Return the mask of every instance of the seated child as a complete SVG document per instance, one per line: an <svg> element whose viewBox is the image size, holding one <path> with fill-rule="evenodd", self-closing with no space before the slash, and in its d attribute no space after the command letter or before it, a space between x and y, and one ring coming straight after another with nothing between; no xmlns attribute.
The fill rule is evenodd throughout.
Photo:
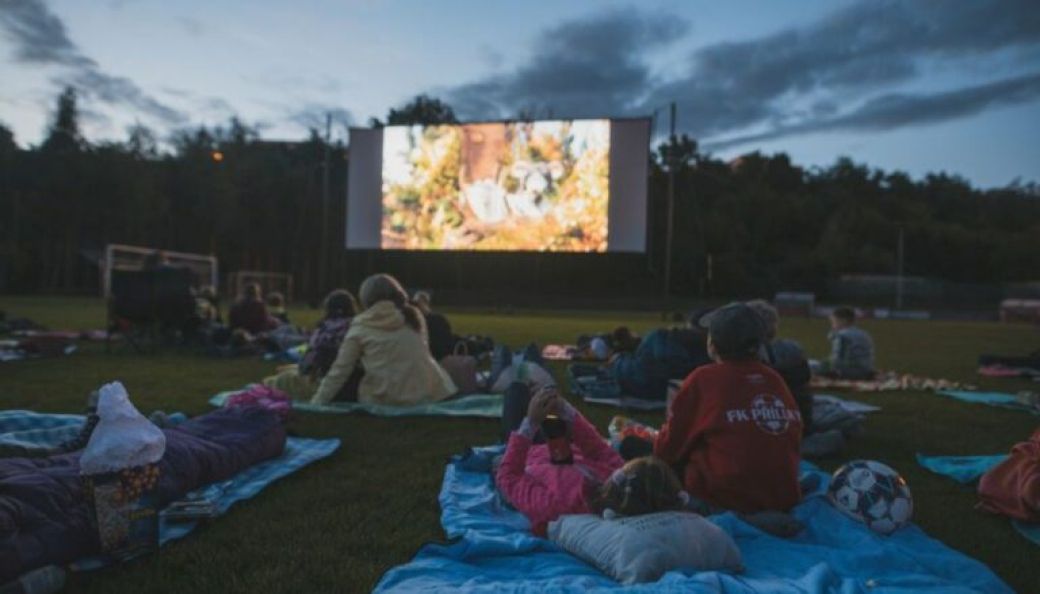
<svg viewBox="0 0 1040 594"><path fill-rule="evenodd" d="M515 397L529 399L528 412L511 436L496 475L496 485L507 500L530 520L533 534L545 536L548 523L566 514L603 513L608 509L615 515L635 515L684 509L686 500L678 481L667 466L649 457L626 464L580 413L559 396L554 387L545 387L532 397L528 391L515 392ZM567 422L572 439L569 447L573 462L563 464L551 462L550 445L544 443L541 426L551 413Z"/></svg>
<svg viewBox="0 0 1040 594"><path fill-rule="evenodd" d="M285 306L284 296L278 292L271 292L266 297L266 304L269 315L277 319L283 324L289 324L290 322L288 313Z"/></svg>
<svg viewBox="0 0 1040 594"><path fill-rule="evenodd" d="M754 300L747 303L761 319L764 325L765 334L759 354L759 359L780 374L796 401L802 417L804 434L812 432L813 393L810 387L811 375L808 360L800 344L796 341L776 338L779 322L779 314L775 307L764 300Z"/></svg>
<svg viewBox="0 0 1040 594"><path fill-rule="evenodd" d="M232 305L229 312L229 326L232 331L240 329L252 335L261 335L276 328L280 325L280 321L270 316L264 303L260 298L261 292L260 286L254 282L244 286L241 298Z"/></svg>
<svg viewBox="0 0 1040 594"><path fill-rule="evenodd" d="M872 338L866 331L856 325L856 312L848 307L837 307L829 317L831 331L828 336L831 346L831 353L829 359L820 363L813 371L822 376L854 380L866 380L873 379L875 375L874 362L874 347Z"/></svg>
<svg viewBox="0 0 1040 594"><path fill-rule="evenodd" d="M799 473L802 420L797 406L782 378L758 359L764 329L760 317L744 303L731 303L710 315L705 321L709 324L708 351L717 363L699 367L688 376L670 407L667 419L655 440L653 453L669 465L684 466L684 484L691 497L710 508L720 508L747 514L770 511L785 512L800 501Z"/></svg>
<svg viewBox="0 0 1040 594"><path fill-rule="evenodd" d="M338 289L331 292L324 301L325 315L318 323L316 330L311 336L307 348L298 365L291 365L284 368L276 375L264 379L264 384L287 393L294 398L305 398L314 393L320 381L328 372L334 362L358 308L355 298L349 291ZM333 401L356 398L358 387L363 371L358 365Z"/></svg>

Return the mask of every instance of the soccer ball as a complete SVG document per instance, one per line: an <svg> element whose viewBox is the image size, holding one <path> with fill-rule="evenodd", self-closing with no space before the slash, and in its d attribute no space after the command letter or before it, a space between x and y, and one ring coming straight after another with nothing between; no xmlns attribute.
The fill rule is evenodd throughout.
<svg viewBox="0 0 1040 594"><path fill-rule="evenodd" d="M845 464L834 473L828 488L828 499L842 513L865 524L873 531L883 535L888 535L909 523L913 512L913 502L910 490L904 478L892 468L879 462L866 460L857 460Z"/></svg>

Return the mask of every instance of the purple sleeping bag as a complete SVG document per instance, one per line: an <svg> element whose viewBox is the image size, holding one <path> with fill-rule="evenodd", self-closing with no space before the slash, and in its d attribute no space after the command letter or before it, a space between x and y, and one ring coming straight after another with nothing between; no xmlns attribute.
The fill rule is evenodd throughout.
<svg viewBox="0 0 1040 594"><path fill-rule="evenodd" d="M80 451L41 459L12 458L0 459L0 584L25 572L47 564L63 564L99 552L95 535L89 525L88 512L79 472ZM160 463L159 498L163 506L179 499L189 491L210 483L228 479L248 467L280 455L285 447L286 435L281 419L276 413L257 407L243 407L213 411L165 431L167 441L165 454Z"/></svg>

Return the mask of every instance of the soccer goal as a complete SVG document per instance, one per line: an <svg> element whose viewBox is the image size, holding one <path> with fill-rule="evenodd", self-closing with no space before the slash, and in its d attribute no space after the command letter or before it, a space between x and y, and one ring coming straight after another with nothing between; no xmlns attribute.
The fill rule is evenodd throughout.
<svg viewBox="0 0 1040 594"><path fill-rule="evenodd" d="M101 265L103 298L110 297L113 271L139 271L153 266L164 265L191 270L195 286L210 285L216 287L219 279L218 272L218 261L216 256L163 250L147 247L110 244L106 247Z"/></svg>
<svg viewBox="0 0 1040 594"><path fill-rule="evenodd" d="M256 271L240 271L228 275L227 294L233 298L241 294L242 288L248 284L255 283L260 286L262 296L274 292L282 293L287 303L293 300L293 275L288 273L279 273Z"/></svg>

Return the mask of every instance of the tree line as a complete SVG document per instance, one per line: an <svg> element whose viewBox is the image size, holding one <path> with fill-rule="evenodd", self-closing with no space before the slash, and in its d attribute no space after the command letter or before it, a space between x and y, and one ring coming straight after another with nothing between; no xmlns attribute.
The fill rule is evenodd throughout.
<svg viewBox="0 0 1040 594"><path fill-rule="evenodd" d="M403 267L401 257L347 253L343 247L348 146L326 140L317 129L299 143L266 142L254 127L234 118L225 125L181 130L164 145L153 130L137 125L119 142L92 142L81 134L76 91L67 88L60 96L44 140L37 146L20 147L9 128L0 127L0 292L96 292L99 275L88 259L111 242L217 255L222 271L250 270L293 273L301 296L316 297L335 285L351 285L381 256ZM695 139L672 136L650 153L648 254L625 273L640 277L638 286L648 294L660 294L667 230L669 175L675 173L672 291L680 295L769 295L778 290L810 290L825 295L830 281L842 274L892 274L896 269L898 236L904 232L906 273L953 282L992 283L1036 280L1040 269L1040 191L1035 182L982 191L956 175L932 174L916 180L902 172L886 172L840 157L829 167L804 169L792 163L787 155L751 153L728 162L699 151ZM451 107L434 98L422 96L388 112L386 125L457 122ZM594 277L601 268L579 258L555 267L571 290L603 290ZM427 277L479 291L479 282L463 278L457 257L432 255Z"/></svg>

